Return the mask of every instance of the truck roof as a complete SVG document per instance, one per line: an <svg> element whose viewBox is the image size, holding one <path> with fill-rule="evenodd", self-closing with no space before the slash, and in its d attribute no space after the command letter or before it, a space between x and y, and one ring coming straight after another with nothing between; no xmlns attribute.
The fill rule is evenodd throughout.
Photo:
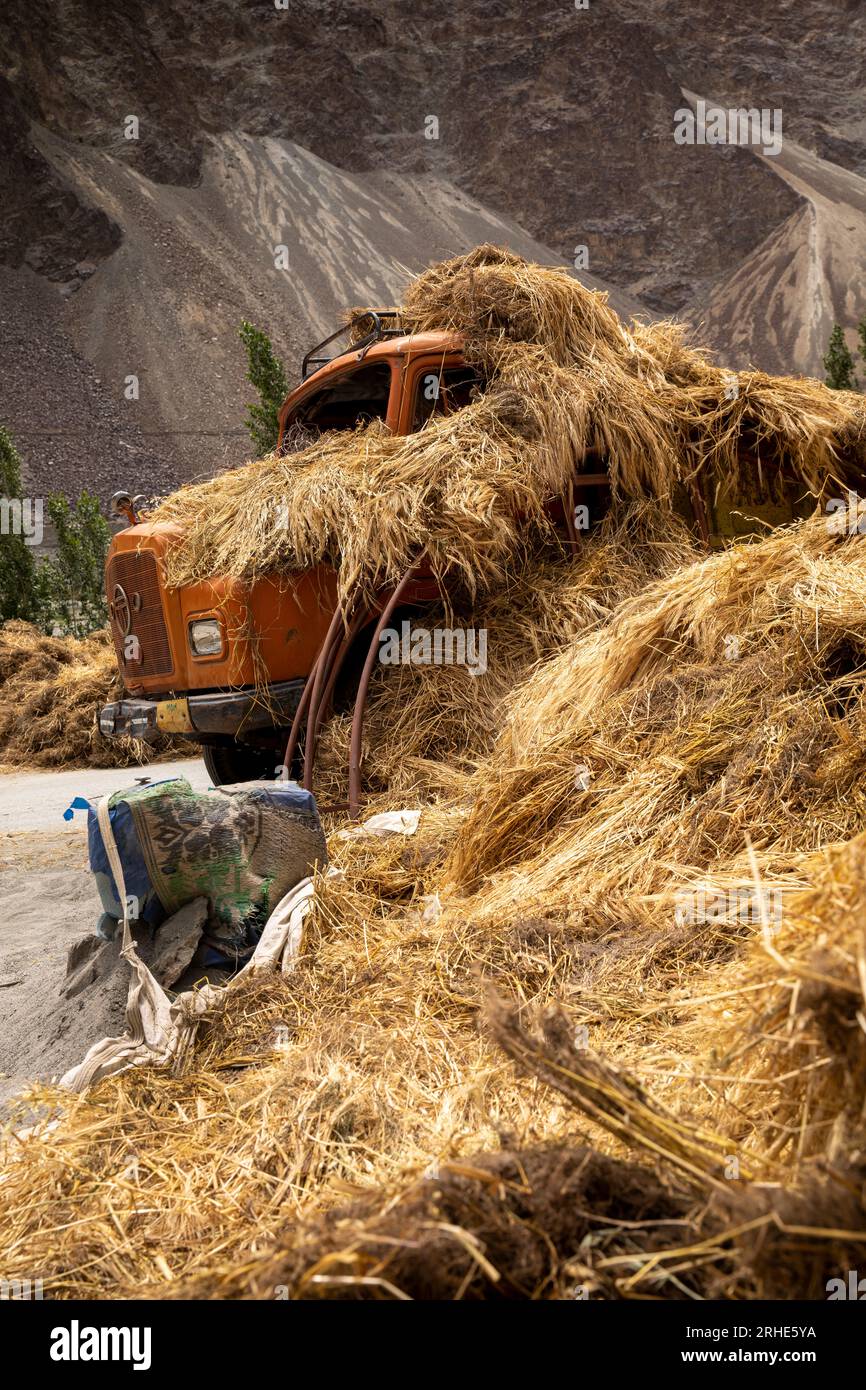
<svg viewBox="0 0 866 1390"><path fill-rule="evenodd" d="M343 369L352 361L363 360L375 361L397 356L414 356L432 352L450 353L462 351L464 340L463 335L455 331L436 330L427 332L383 338L360 350L349 348L309 375L299 385L306 387L311 383L323 381L332 374ZM290 394L295 395L296 387Z"/></svg>

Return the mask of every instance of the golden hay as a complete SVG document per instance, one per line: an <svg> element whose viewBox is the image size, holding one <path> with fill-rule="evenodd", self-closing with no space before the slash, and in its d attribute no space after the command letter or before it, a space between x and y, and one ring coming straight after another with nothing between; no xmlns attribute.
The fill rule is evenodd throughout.
<svg viewBox="0 0 866 1390"><path fill-rule="evenodd" d="M534 838L538 870L531 878L548 899L591 865L598 897L609 903L609 879L643 872L646 893L667 864L687 865L700 845L720 856L743 843L744 825L762 850L813 849L832 836L854 835L866 809L856 775L863 761L866 708L859 675L866 645L866 551L859 536L842 538L818 518L774 533L761 543L718 553L657 582L618 609L609 623L554 657L513 699L503 742L470 791L475 803L453 864L456 881L471 888L482 876L515 860L527 874L526 840ZM577 767L588 768L589 786L575 785ZM801 819L807 801L812 820Z"/></svg>
<svg viewBox="0 0 866 1390"><path fill-rule="evenodd" d="M95 632L83 639L45 636L27 622L12 620L0 626L0 764L25 767L122 767L140 765L166 753L177 752L177 745L163 739L156 747L131 738L104 739L96 723L100 705L123 694L113 644L107 631Z"/></svg>
<svg viewBox="0 0 866 1390"><path fill-rule="evenodd" d="M684 523L656 503L638 503L624 509L615 522L608 518L582 545L579 565L556 550L515 567L501 590L472 604L455 600L446 613L437 607L417 618L417 623L430 630L441 624L472 625L489 633L486 672L479 678L460 665L378 667L371 683L364 733L364 753L368 790L405 796L462 791L465 775L500 734L512 693L537 663L605 622L623 598L639 593L651 579L671 574L699 553ZM321 804L344 801L346 797L350 715L333 718L323 731L317 757L317 788Z"/></svg>
<svg viewBox="0 0 866 1390"><path fill-rule="evenodd" d="M717 1016L717 1048L732 1076L725 1103L739 1119L729 1121L741 1142L762 1143L774 1158L783 1158L790 1168L808 1168L808 1159L818 1158L827 1166L845 1169L850 1154L862 1149L864 1117L866 1110L866 1056L863 1003L866 990L866 832L844 844L825 849L805 866L808 887L790 896L780 922L770 921L738 968L739 981L748 992L739 996L739 1008Z"/></svg>
<svg viewBox="0 0 866 1390"><path fill-rule="evenodd" d="M83 1098L40 1092L58 1126L24 1141L9 1137L1 1237L11 1275L38 1266L51 1293L69 1296L270 1296L280 1284L294 1296L562 1296L579 1284L602 1296L815 1296L866 1238L857 1156L863 1145L862 845L866 622L866 548L814 521L675 570L663 557L646 561L650 584L604 613L623 561L597 550L595 584L556 566L531 626L543 660L465 751L478 770L424 810L416 837L330 839L335 874L321 880L299 967L290 977L236 983L205 1019L182 1072L140 1069L106 1080ZM783 892L782 930L767 937L759 913L738 910L757 877ZM735 906L682 918L677 895L701 888ZM560 1024L529 1045L527 1021L554 1003ZM558 607L568 616L569 646L545 658ZM580 1220L561 1216L566 1192L581 1194ZM513 1009L484 1007L489 984ZM643 1155L643 1168L622 1162L624 1146ZM592 773L588 785L574 782L579 761ZM393 737L419 737L412 723ZM822 848L849 839L848 852Z"/></svg>
<svg viewBox="0 0 866 1390"><path fill-rule="evenodd" d="M179 524L178 540L167 555L168 582L179 586L220 572L252 580L267 572L291 573L323 562L336 566L344 605L398 579L423 549L440 581L484 592L501 585L518 555L534 552L551 537L546 508L592 460L608 469L614 500L658 497L672 505L677 490L697 476L708 495L733 490L744 496L771 495L779 486L781 465L816 496L861 475L866 465L866 402L856 393L835 392L815 381L724 371L686 344L675 324L624 326L605 299L563 272L529 264L496 248L485 247L434 267L409 286L401 313L407 329L461 329L470 361L478 363L488 384L478 399L453 415L435 416L417 434L395 438L378 422L352 432L334 431L286 459L271 456L175 493L156 510L154 518Z"/></svg>
<svg viewBox="0 0 866 1390"><path fill-rule="evenodd" d="M863 400L813 384L739 373L735 386L668 325L622 327L601 297L489 247L420 276L402 306L409 327L459 327L491 381L480 401L402 441L371 427L182 491L160 511L186 531L171 560L175 583L221 570L242 575L337 562L344 601L397 577L425 544L435 572L449 579L449 614L488 629L490 676L402 667L372 686L366 748L374 810L421 804L415 837L330 836L334 871L319 882L300 961L291 976L232 982L175 1070L138 1069L107 1079L85 1096L37 1091L55 1126L7 1136L0 1233L7 1279L39 1270L48 1293L69 1297L408 1297L642 1297L824 1297L827 1279L853 1267L866 1242L863 1159L866 1074L863 849L866 800L866 544L816 518L707 558L671 516L673 490L696 472L710 485L768 487L779 458L813 490L863 464ZM617 503L572 564L558 550L543 509L587 452L607 456ZM321 767L337 792L345 759L345 721L324 732Z"/></svg>

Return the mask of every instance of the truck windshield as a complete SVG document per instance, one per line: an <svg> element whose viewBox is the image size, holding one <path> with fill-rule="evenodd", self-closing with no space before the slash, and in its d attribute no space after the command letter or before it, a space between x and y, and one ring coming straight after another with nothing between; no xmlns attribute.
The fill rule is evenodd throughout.
<svg viewBox="0 0 866 1390"><path fill-rule="evenodd" d="M313 433L327 430L350 429L373 420L386 418L391 388L391 369L388 363L373 363L344 374L304 400L286 420L286 433L295 425Z"/></svg>

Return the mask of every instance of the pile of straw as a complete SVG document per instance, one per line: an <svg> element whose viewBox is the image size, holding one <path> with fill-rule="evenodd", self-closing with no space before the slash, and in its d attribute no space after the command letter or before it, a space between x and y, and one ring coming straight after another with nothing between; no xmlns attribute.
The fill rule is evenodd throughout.
<svg viewBox="0 0 866 1390"><path fill-rule="evenodd" d="M402 441L373 428L182 491L162 509L186 530L171 562L177 582L219 569L246 575L339 561L343 598L397 576L425 543L437 572L451 580L448 617L488 628L490 671L479 679L458 668L398 668L375 677L367 725L370 810L421 807L415 836L330 835L331 873L319 882L299 961L290 975L237 980L202 1017L195 1043L173 1069L137 1069L105 1080L83 1097L37 1090L45 1118L31 1135L8 1134L0 1224L5 1278L41 1273L47 1294L69 1297L826 1297L827 1281L857 1267L866 1239L863 1154L866 1150L866 543L818 517L708 557L672 518L671 490L693 471L763 487L779 459L816 490L862 463L863 401L813 384L740 374L738 399L726 397L723 376L668 325L624 329L603 301L564 277L485 248L422 275L402 306L407 326L460 328L472 357L492 367L482 400ZM543 506L587 451L607 454L617 500L603 527L568 561L551 538ZM323 797L340 790L347 729L335 719L322 743ZM265 515L285 503L287 529Z"/></svg>
<svg viewBox="0 0 866 1390"><path fill-rule="evenodd" d="M551 536L546 504L566 490L577 469L607 466L614 500L658 497L670 506L679 487L697 477L708 492L734 489L740 498L769 495L778 485L782 466L817 497L861 474L866 463L866 403L860 394L837 392L811 380L724 371L686 343L678 325L624 325L605 299L562 271L535 266L495 247L482 248L429 269L409 286L401 313L407 330L457 329L464 334L466 357L480 366L487 385L477 400L451 416L435 416L415 435L393 438L378 421L354 432L333 432L286 458L271 456L178 492L158 508L154 518L179 523L178 541L168 556L169 582L183 585L221 572L251 581L266 573L290 574L323 562L338 568L341 598L346 604L398 579L423 549L442 583L488 593L503 584L518 555L535 552Z"/></svg>
<svg viewBox="0 0 866 1390"><path fill-rule="evenodd" d="M501 589L472 603L464 596L415 616L414 620L429 631L438 626L473 626L488 632L487 668L483 677L471 676L463 666L378 666L373 677L364 732L364 753L368 791L413 797L461 790L465 776L493 746L505 723L512 694L537 663L603 624L626 596L639 594L651 580L672 575L699 552L685 524L656 502L639 502L624 508L615 520L611 516L584 542L578 566L557 547L516 565ZM345 801L351 716L333 717L324 732L318 754L316 778L321 804Z"/></svg>
<svg viewBox="0 0 866 1390"><path fill-rule="evenodd" d="M598 552L594 584L575 569L553 569L533 622L541 659L497 705L489 726L462 738L468 774L443 776L413 838L331 837L333 874L321 881L301 960L291 976L238 982L204 1018L195 1047L178 1071L139 1069L107 1080L83 1097L37 1092L57 1126L8 1143L1 1238L13 1274L39 1267L49 1292L67 1296L588 1297L824 1296L827 1281L855 1267L866 1238L862 1165L866 1074L862 784L866 745L866 554L860 538L834 536L820 518L707 559L657 556L611 612L609 584L629 567ZM720 910L683 918L676 907L684 891L727 895ZM781 893L782 923L737 906L757 891ZM568 614L568 641L549 653L550 618ZM380 732L386 762L408 731L399 722ZM392 788L369 809L406 804Z"/></svg>
<svg viewBox="0 0 866 1390"><path fill-rule="evenodd" d="M84 639L46 636L26 621L11 620L0 626L0 763L15 767L123 767L144 764L170 748L166 739L156 748L133 738L105 739L99 732L97 719L100 706L123 695L113 644L107 631L95 632Z"/></svg>
<svg viewBox="0 0 866 1390"><path fill-rule="evenodd" d="M744 826L763 860L780 869L791 848L815 849L830 838L853 835L864 822L866 799L860 782L866 729L861 698L866 550L859 535L840 539L821 517L774 533L759 544L717 553L654 583L618 608L609 623L564 649L512 697L506 734L472 789L473 810L452 863L456 882L472 889L495 870L506 897L510 863L527 875L527 838L532 839L538 872L531 877L547 903L560 900L576 877L591 872L604 913L612 914L611 883L622 878L651 896L671 867L723 861L744 848ZM483 890L495 913L498 907L492 879ZM586 767L587 787L575 785L576 767Z"/></svg>

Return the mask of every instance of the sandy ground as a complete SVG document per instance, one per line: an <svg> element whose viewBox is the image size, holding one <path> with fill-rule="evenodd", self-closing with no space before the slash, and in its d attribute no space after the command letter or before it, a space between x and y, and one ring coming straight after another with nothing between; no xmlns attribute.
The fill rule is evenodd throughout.
<svg viewBox="0 0 866 1390"><path fill-rule="evenodd" d="M118 769L19 773L0 776L0 1103L19 1092L30 1080L56 1078L82 1057L90 1045L108 1032L122 1031L128 967L121 961L96 988L82 976L70 996L67 968L70 947L92 934L101 908L88 866L85 812L76 812L71 823L61 818L72 797L94 798L150 776L153 781L183 775L199 790L210 785L202 763L196 760L124 770Z"/></svg>

